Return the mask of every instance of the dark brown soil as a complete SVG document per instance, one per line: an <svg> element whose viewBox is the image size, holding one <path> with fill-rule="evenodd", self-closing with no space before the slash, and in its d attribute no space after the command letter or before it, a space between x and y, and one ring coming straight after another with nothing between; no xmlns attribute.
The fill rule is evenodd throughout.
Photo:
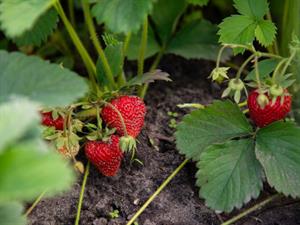
<svg viewBox="0 0 300 225"><path fill-rule="evenodd" d="M172 56L168 56L163 61L160 68L169 73L174 81L170 83L158 82L152 86L146 99L148 110L145 127L139 138L138 157L144 164L143 166L136 163L130 165L128 160L124 161L121 170L116 177L108 178L101 175L92 167L88 178L81 216L81 225L124 225L166 178L184 159L176 150L173 135L174 129L169 127L170 116L166 115L168 111L178 112L181 117L186 111L178 109L177 104L195 102L206 104L212 101L213 97L217 97L219 93L218 87L212 86L206 78L214 65L204 61L188 61ZM150 205L138 219L138 225L217 225L239 212L235 212L231 215L217 215L214 211L207 208L198 196L198 190L194 185L195 168L193 163L189 163L171 182L165 189ZM72 190L59 197L42 200L29 217L31 225L73 225L80 191L82 179L78 179ZM252 225L257 224L270 225L293 225L300 224L300 203L289 200L278 201L247 217L237 224ZM108 214L114 210L119 210L119 218L111 219ZM154 145L150 144L150 139L154 141Z"/></svg>

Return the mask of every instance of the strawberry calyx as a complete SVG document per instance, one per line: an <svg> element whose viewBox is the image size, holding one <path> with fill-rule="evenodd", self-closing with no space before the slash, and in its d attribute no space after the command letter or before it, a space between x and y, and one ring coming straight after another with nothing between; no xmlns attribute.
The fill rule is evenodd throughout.
<svg viewBox="0 0 300 225"><path fill-rule="evenodd" d="M120 138L120 147L123 152L133 152L135 151L137 147L136 146L136 141L134 137L127 135L128 136L124 136Z"/></svg>

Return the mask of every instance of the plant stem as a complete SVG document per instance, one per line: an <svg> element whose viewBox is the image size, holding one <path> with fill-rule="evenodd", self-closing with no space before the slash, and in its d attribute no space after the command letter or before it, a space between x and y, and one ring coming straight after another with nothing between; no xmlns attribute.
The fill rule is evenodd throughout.
<svg viewBox="0 0 300 225"><path fill-rule="evenodd" d="M54 6L62 20L71 38L81 57L85 65L89 75L90 80L92 83L92 87L94 91L98 92L98 88L95 77L96 75L96 67L89 54L82 43L76 32L72 26L70 22L66 16L62 6L61 5L59 0L55 0Z"/></svg>
<svg viewBox="0 0 300 225"><path fill-rule="evenodd" d="M252 207L241 213L229 220L221 224L222 225L229 225L237 221L245 216L246 216L254 211L259 209L275 199L280 196L280 194L276 194L274 195L269 197L263 201L257 204Z"/></svg>
<svg viewBox="0 0 300 225"><path fill-rule="evenodd" d="M258 89L261 90L261 85L259 72L258 65L258 56L255 56L254 60L255 70L256 80L258 85Z"/></svg>
<svg viewBox="0 0 300 225"><path fill-rule="evenodd" d="M94 46L96 50L99 55L101 61L105 71L106 76L109 81L111 85L114 89L117 87L115 82L113 74L106 56L104 52L100 42L97 36L96 30L92 18L90 11L89 4L88 0L82 0L82 4L85 20Z"/></svg>
<svg viewBox="0 0 300 225"><path fill-rule="evenodd" d="M74 0L68 0L68 3L69 15L72 26L75 27L76 25L75 15L74 8Z"/></svg>
<svg viewBox="0 0 300 225"><path fill-rule="evenodd" d="M164 54L165 50L165 47L162 47L160 51L157 55L152 64L150 68L150 72L151 72L156 69L161 59ZM142 98L144 98L148 89L149 84L144 84L140 90L139 96Z"/></svg>
<svg viewBox="0 0 300 225"><path fill-rule="evenodd" d="M138 76L142 76L142 75L144 71L144 59L147 46L148 27L148 18L147 16L144 20L142 31L142 33L140 47L138 61Z"/></svg>
<svg viewBox="0 0 300 225"><path fill-rule="evenodd" d="M230 46L227 45L223 45L219 51L218 54L216 64L216 68L219 68L222 54L225 49L226 48Z"/></svg>
<svg viewBox="0 0 300 225"><path fill-rule="evenodd" d="M296 50L293 50L292 53L288 59L283 69L282 70L281 75L282 73L282 77L284 75L292 61L296 54Z"/></svg>
<svg viewBox="0 0 300 225"><path fill-rule="evenodd" d="M241 107L247 106L247 99L246 101L239 103L238 106Z"/></svg>
<svg viewBox="0 0 300 225"><path fill-rule="evenodd" d="M251 56L246 59L240 67L236 75L236 79L240 79L242 73L247 65L255 56L253 53Z"/></svg>
<svg viewBox="0 0 300 225"><path fill-rule="evenodd" d="M122 68L124 64L124 63L127 53L128 48L131 38L131 32L129 32L126 36L123 44L122 61ZM126 77L123 70L122 70L120 74L118 74L118 80L117 78L119 86L120 87L126 84L127 80L126 82Z"/></svg>
<svg viewBox="0 0 300 225"><path fill-rule="evenodd" d="M140 215L157 196L165 187L181 170L189 160L187 159L185 159L173 172L160 186L150 197L143 205L135 214L130 220L127 224L128 225L129 225L133 224Z"/></svg>
<svg viewBox="0 0 300 225"><path fill-rule="evenodd" d="M283 64L287 62L288 60L289 59L285 58L279 62L276 67L273 73L272 78L273 83L276 83L277 78L279 73L279 71Z"/></svg>
<svg viewBox="0 0 300 225"><path fill-rule="evenodd" d="M89 174L90 163L88 161L84 176L81 190L79 200L77 209L77 213L75 223L74 225L79 225L81 211L83 200L85 188L87 180L87 178Z"/></svg>
<svg viewBox="0 0 300 225"><path fill-rule="evenodd" d="M124 59L126 57L129 44L131 39L131 35L132 35L130 31L126 36L124 41L123 48L123 53Z"/></svg>
<svg viewBox="0 0 300 225"><path fill-rule="evenodd" d="M29 209L28 208L25 214L26 218L28 216L37 205L41 200L46 193L46 190L42 192L34 202Z"/></svg>
<svg viewBox="0 0 300 225"><path fill-rule="evenodd" d="M92 59L82 43L67 17L62 6L61 5L59 0L56 0L54 6L59 15L63 22L71 38L81 57L85 65L89 75L94 91L98 91L96 80L95 78L96 74L96 67Z"/></svg>

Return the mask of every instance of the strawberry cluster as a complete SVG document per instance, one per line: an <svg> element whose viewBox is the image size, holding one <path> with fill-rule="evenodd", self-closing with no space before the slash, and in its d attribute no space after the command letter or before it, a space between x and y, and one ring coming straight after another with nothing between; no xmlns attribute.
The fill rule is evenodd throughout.
<svg viewBox="0 0 300 225"><path fill-rule="evenodd" d="M101 116L107 127L116 129L116 134L111 135L107 140L97 141L99 140L90 140L85 143L85 153L89 161L105 176L113 176L116 174L120 167L123 156L123 152L132 150L136 147L136 143L135 139L140 133L144 123L144 119L146 112L146 108L142 99L136 96L129 96L126 95L113 99L110 103L106 103L101 112ZM64 118L60 116L54 120L50 111L46 113L42 113L42 124L46 126L50 126L54 127L58 130L63 130L64 126Z"/></svg>

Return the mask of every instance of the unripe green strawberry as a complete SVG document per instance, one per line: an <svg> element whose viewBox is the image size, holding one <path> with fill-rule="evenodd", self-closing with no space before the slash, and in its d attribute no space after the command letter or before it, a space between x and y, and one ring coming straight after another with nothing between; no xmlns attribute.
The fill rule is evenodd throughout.
<svg viewBox="0 0 300 225"><path fill-rule="evenodd" d="M278 96L273 102L272 100L268 94L261 93L257 90L252 91L249 95L248 98L248 105L250 116L250 117L258 127L262 127L266 126L271 123L282 119L286 117L286 116L289 112L291 108L291 104L292 98L288 91L285 88L284 93L284 95L280 96ZM258 97L262 98L261 94L262 95L266 95L264 96L269 100L264 106L264 107L261 106L258 101Z"/></svg>

